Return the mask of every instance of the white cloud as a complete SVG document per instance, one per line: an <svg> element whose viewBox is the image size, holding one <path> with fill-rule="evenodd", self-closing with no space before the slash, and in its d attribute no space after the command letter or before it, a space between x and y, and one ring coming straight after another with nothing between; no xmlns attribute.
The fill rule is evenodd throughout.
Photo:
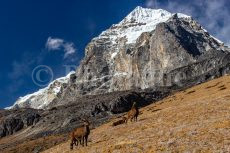
<svg viewBox="0 0 230 153"><path fill-rule="evenodd" d="M57 38L53 38L49 37L47 40L46 44L46 48L49 50L57 50L61 49L61 45L62 47L64 43L64 40L62 39Z"/></svg>
<svg viewBox="0 0 230 153"><path fill-rule="evenodd" d="M55 38L49 37L47 40L46 44L46 48L50 51L54 51L63 50L65 52L64 57L64 59L68 58L68 57L76 52L76 49L73 43L72 42L68 42L64 40L59 38Z"/></svg>
<svg viewBox="0 0 230 153"><path fill-rule="evenodd" d="M73 43L67 43L63 45L65 53L64 56L64 58L66 58L70 55L76 52L76 50Z"/></svg>

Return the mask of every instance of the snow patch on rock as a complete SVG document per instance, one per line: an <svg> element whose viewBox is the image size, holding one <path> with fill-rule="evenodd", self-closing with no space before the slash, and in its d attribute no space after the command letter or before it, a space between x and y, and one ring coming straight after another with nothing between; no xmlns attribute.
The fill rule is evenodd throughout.
<svg viewBox="0 0 230 153"><path fill-rule="evenodd" d="M138 37L144 32L149 32L155 29L156 25L160 23L165 22L174 15L174 14L162 9L155 9L143 8L139 6L138 6L119 23L117 24L112 25L112 27L107 30L102 32L99 36L99 37L93 39L105 39L110 40L114 45L120 38L125 37L127 40L127 44L131 44L135 43ZM178 13L178 17L181 18L191 18L191 17L181 13Z"/></svg>
<svg viewBox="0 0 230 153"><path fill-rule="evenodd" d="M43 109L51 103L57 96L61 91L62 86L64 83L68 83L70 78L70 75L75 73L76 72L72 71L67 76L59 78L51 82L48 86L33 93L19 98L15 103L14 105L10 107L6 107L5 109L19 108L23 107L27 107L37 109Z"/></svg>

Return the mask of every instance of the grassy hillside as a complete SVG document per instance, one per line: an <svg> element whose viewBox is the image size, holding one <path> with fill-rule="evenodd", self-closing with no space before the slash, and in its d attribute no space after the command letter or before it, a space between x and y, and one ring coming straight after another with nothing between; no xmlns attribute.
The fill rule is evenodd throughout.
<svg viewBox="0 0 230 153"><path fill-rule="evenodd" d="M138 122L129 123L113 127L111 125L113 121L103 125L91 131L89 138L89 147L75 147L73 151L70 151L69 146L70 141L65 142L45 151L45 153L69 153L80 152L85 153L89 152L96 153L94 152L103 153L116 152L120 153L131 152L175 152L222 152L220 151L230 152L230 76L224 76L224 77L217 79L208 82L177 93L158 102L141 109L142 114L139 117Z"/></svg>

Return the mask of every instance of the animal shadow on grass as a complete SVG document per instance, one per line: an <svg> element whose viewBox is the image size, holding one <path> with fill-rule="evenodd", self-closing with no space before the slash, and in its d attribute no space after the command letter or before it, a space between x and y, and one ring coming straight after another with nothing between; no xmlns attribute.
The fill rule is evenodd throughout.
<svg viewBox="0 0 230 153"><path fill-rule="evenodd" d="M143 118L139 119L139 121L143 121L147 119L148 118Z"/></svg>
<svg viewBox="0 0 230 153"><path fill-rule="evenodd" d="M211 85L205 88L207 89L215 87L221 83L222 82L219 82L214 85Z"/></svg>
<svg viewBox="0 0 230 153"><path fill-rule="evenodd" d="M149 108L148 107L147 111L151 111L155 109L153 108L156 106Z"/></svg>
<svg viewBox="0 0 230 153"><path fill-rule="evenodd" d="M230 95L228 95L224 97L225 99L230 100Z"/></svg>
<svg viewBox="0 0 230 153"><path fill-rule="evenodd" d="M187 95L195 92L195 90L191 90L193 91L188 91L190 92L186 93Z"/></svg>
<svg viewBox="0 0 230 153"><path fill-rule="evenodd" d="M223 90L228 89L224 86L226 85L223 85L218 87L220 89L218 90Z"/></svg>
<svg viewBox="0 0 230 153"><path fill-rule="evenodd" d="M156 112L162 110L160 109L154 109L156 110L152 110L152 112Z"/></svg>
<svg viewBox="0 0 230 153"><path fill-rule="evenodd" d="M222 88L226 86L224 85L222 85L217 88Z"/></svg>
<svg viewBox="0 0 230 153"><path fill-rule="evenodd" d="M224 90L228 88L224 87L222 88L218 89L220 90Z"/></svg>

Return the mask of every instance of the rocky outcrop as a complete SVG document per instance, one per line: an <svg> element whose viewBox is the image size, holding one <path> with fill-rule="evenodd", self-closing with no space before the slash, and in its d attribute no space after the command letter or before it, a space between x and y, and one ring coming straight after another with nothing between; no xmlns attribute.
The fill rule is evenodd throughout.
<svg viewBox="0 0 230 153"><path fill-rule="evenodd" d="M23 121L19 118L9 118L5 120L1 123L0 132L0 137L4 137L5 136L10 135L22 129L24 125Z"/></svg>
<svg viewBox="0 0 230 153"><path fill-rule="evenodd" d="M42 110L28 109L30 108L5 110L0 111L0 138L17 133L24 132L22 131L26 130L26 134L21 137L27 139L32 138L37 138L53 134L60 134L68 132L72 130L81 124L81 118L88 118L88 119L93 127L97 126L103 123L112 117L128 111L131 107L134 101L137 101L138 107L142 107L161 99L165 97L170 93L168 89L163 89L163 87L161 91L148 90L128 91L116 92L98 95L88 95L77 97L74 101L64 104L54 104L50 109ZM0 148L1 151L1 145Z"/></svg>
<svg viewBox="0 0 230 153"><path fill-rule="evenodd" d="M34 125L39 121L41 117L38 112L37 110L28 109L25 109L21 110L17 110L5 111L1 111L0 126L0 137L4 137L8 135L11 135L21 130L26 127L28 127Z"/></svg>
<svg viewBox="0 0 230 153"><path fill-rule="evenodd" d="M230 54L223 54L215 57L210 58L191 64L187 66L181 67L177 69L171 71L165 75L166 80L167 80L165 83L171 86L177 86L177 88L185 88L194 85L202 83L212 79L220 77L230 73Z"/></svg>

